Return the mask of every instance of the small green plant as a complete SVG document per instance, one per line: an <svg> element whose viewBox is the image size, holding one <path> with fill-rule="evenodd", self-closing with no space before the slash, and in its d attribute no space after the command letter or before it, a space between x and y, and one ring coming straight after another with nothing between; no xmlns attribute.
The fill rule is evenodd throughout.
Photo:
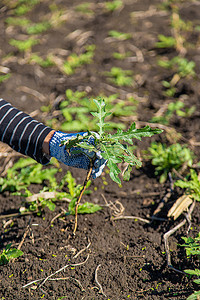
<svg viewBox="0 0 200 300"><path fill-rule="evenodd" d="M50 67L54 65L54 63L51 57L51 55L46 55L48 56L44 59L35 53L33 53L30 57L30 63L35 63L39 65L44 68Z"/></svg>
<svg viewBox="0 0 200 300"><path fill-rule="evenodd" d="M30 20L26 19L28 18L16 17L8 17L6 20L6 24L13 26L17 26L24 27L30 24Z"/></svg>
<svg viewBox="0 0 200 300"><path fill-rule="evenodd" d="M175 37L174 39L172 36L168 36L168 37L164 35L161 34L159 35L158 36L159 41L157 42L156 42L155 46L158 48L171 48L175 47L176 43Z"/></svg>
<svg viewBox="0 0 200 300"><path fill-rule="evenodd" d="M168 125L171 119L174 115L176 115L180 117L186 117L191 116L194 111L195 111L195 107L194 106L188 107L190 108L185 107L185 106L184 102L178 100L178 101L169 103L166 111L163 115L159 116L156 116L151 119L151 122L165 124L163 125Z"/></svg>
<svg viewBox="0 0 200 300"><path fill-rule="evenodd" d="M193 61L189 61L185 58L179 57L181 56L177 56L169 60L160 60L158 61L158 65L164 68L171 69L177 73L180 77L181 78L187 77L188 76L192 76L192 78L196 74L194 69L195 67L195 62Z"/></svg>
<svg viewBox="0 0 200 300"><path fill-rule="evenodd" d="M163 131L159 129L153 129L148 126L138 129L137 130L134 122L127 131L123 131L120 129L118 129L117 133L111 134L105 131L108 124L105 122L105 118L111 115L111 113L106 111L106 105L104 99L94 100L98 110L97 112L92 112L92 115L98 119L97 124L99 128L98 135L99 133L99 138L93 136L91 132L88 131L88 136L84 137L79 135L73 139L66 141L62 143L67 149L71 149L72 147L80 147L92 151L96 152L101 151L104 159L107 160L107 165L109 169L109 173L112 180L121 185L121 181L119 177L120 170L117 165L120 163L125 162L127 165L126 171L124 174L124 178L127 179L129 178L131 169L134 165L141 166L141 163L133 153L132 150L133 143L133 139L137 139L141 140L142 137L150 137L155 134L161 133ZM94 145L88 144L87 139L92 135L94 139ZM72 151L76 152L81 152L77 149Z"/></svg>
<svg viewBox="0 0 200 300"><path fill-rule="evenodd" d="M9 72L8 74L0 75L0 83L4 82L5 81L10 78L11 74Z"/></svg>
<svg viewBox="0 0 200 300"><path fill-rule="evenodd" d="M14 39L12 39L9 41L10 45L14 46L15 47L21 52L26 52L31 50L33 46L39 43L39 39L36 39L31 37L31 38L28 39L23 41Z"/></svg>
<svg viewBox="0 0 200 300"><path fill-rule="evenodd" d="M113 12L123 7L123 1L119 0L112 0L114 1L109 1L104 3L105 7L107 11Z"/></svg>
<svg viewBox="0 0 200 300"><path fill-rule="evenodd" d="M115 52L111 55L116 59L121 60L125 60L124 59L131 56L131 52L129 51L128 51L124 53Z"/></svg>
<svg viewBox="0 0 200 300"><path fill-rule="evenodd" d="M8 244L5 249L3 249L2 253L0 255L0 265L4 265L8 263L10 259L18 258L18 257L23 255L23 252L20 250L15 248L11 248L11 244Z"/></svg>
<svg viewBox="0 0 200 300"><path fill-rule="evenodd" d="M37 3L39 3L39 0L19 0L21 1L16 1L16 6L14 10L14 14L18 16L21 16L32 10Z"/></svg>
<svg viewBox="0 0 200 300"><path fill-rule="evenodd" d="M33 35L42 33L46 31L50 28L51 28L51 26L50 22L46 21L38 23L34 24L31 24L27 26L26 25L26 30L29 35Z"/></svg>
<svg viewBox="0 0 200 300"><path fill-rule="evenodd" d="M191 198L195 199L196 201L200 201L200 182L197 174L192 168L190 171L190 180L185 181L183 180L179 180L175 182L175 185L180 187L187 190L185 192L189 194Z"/></svg>
<svg viewBox="0 0 200 300"><path fill-rule="evenodd" d="M57 168L43 169L42 170L42 165L38 163L34 160L30 158L25 159L21 158L18 162L14 164L13 168L8 169L6 178L0 177L0 192L8 191L13 192L19 191L27 188L30 184L34 183L35 184L40 184L44 182L45 180L49 180L50 186L54 186L56 182L56 180L54 177L58 170Z"/></svg>
<svg viewBox="0 0 200 300"><path fill-rule="evenodd" d="M133 75L132 77L133 72L130 70L124 70L118 67L112 67L110 72L105 72L104 74L109 77L109 81L110 81L118 86L131 86L133 83Z"/></svg>
<svg viewBox="0 0 200 300"><path fill-rule="evenodd" d="M94 14L94 12L91 7L91 3L90 2L87 2L83 3L79 5L78 4L75 8L76 11L81 13L83 14L90 15Z"/></svg>
<svg viewBox="0 0 200 300"><path fill-rule="evenodd" d="M195 238L189 237L182 237L185 243L180 245L182 247L184 247L186 252L187 258L190 258L191 256L198 259L199 261L200 257L200 232ZM200 289L200 269L196 268L197 269L185 269L184 272L189 275L191 276L195 276L197 278L192 281L199 286ZM187 298L187 300L198 300L200 296L200 290L198 291L196 291Z"/></svg>
<svg viewBox="0 0 200 300"><path fill-rule="evenodd" d="M174 178L174 170L178 172L180 172L183 168L190 167L192 166L193 160L193 156L194 156L190 149L185 146L180 145L179 143L175 144L172 145L168 147L165 145L161 143L152 143L150 148L149 146L149 150L151 154L150 156L152 164L153 165L155 166L155 175L161 176L160 177L160 182L162 183L166 181L168 177L169 172L172 172L171 173Z"/></svg>
<svg viewBox="0 0 200 300"><path fill-rule="evenodd" d="M68 75L71 75L75 73L76 69L82 65L91 63L94 56L95 45L90 45L86 47L86 49L85 53L78 55L74 53L70 55L66 61L64 63L62 67L63 72Z"/></svg>
<svg viewBox="0 0 200 300"><path fill-rule="evenodd" d="M108 33L110 37L112 37L118 40L124 41L125 40L131 39L131 37L132 37L130 33L125 33L114 30L110 30L112 31L108 31L110 32Z"/></svg>

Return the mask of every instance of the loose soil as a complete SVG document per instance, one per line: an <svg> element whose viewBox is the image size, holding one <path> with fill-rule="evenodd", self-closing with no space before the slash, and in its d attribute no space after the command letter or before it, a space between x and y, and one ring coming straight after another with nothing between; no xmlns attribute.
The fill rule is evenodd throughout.
<svg viewBox="0 0 200 300"><path fill-rule="evenodd" d="M91 184L92 194L84 196L84 201L105 205L105 198L108 203L120 202L125 208L124 215L135 216L135 219L124 219L113 221L111 217L113 211L107 206L95 214L78 216L78 228L75 238L72 234L75 217L56 218L51 227L51 220L61 212L62 207L67 209L67 204L62 202L57 204L55 211L44 210L42 216L32 215L12 218L12 226L4 227L9 218L0 219L0 236L1 248L5 248L6 244L12 243L12 247L17 247L22 240L22 249L24 255L4 266L0 266L0 299L12 300L17 299L25 300L30 299L110 299L114 300L131 299L185 299L198 287L187 277L168 268L166 258L163 235L183 220L184 216L175 221L167 219L168 209L182 193L178 188L173 191L169 200L158 216L167 220L158 220L148 224L139 219L150 217L170 188L169 182L160 184L150 163L144 160L142 168L133 170L129 183L125 181L121 187L111 181L106 172ZM45 56L49 50L64 49L69 54L74 52L81 53L85 44L96 44L96 51L93 63L83 66L71 76L63 75L56 67L42 68L34 64L28 64L23 55L8 43L11 38L20 39L26 33L19 27L7 27L5 20L14 13L8 5L0 4L0 64L10 69L12 77L0 84L0 96L26 112L32 114L35 118L44 122L52 117L56 109L57 97L65 98L65 90L69 88L73 90L87 91L89 97L95 97L101 94L108 95L117 92L123 100L129 92L139 101L137 116L124 120L128 126L134 119L139 125L148 121L159 109L170 102L170 98L163 96L163 87L161 82L172 77L172 71L158 67L157 60L159 56L174 57L178 53L173 49L156 49L155 44L158 39L158 34L171 35L170 26L170 12L159 9L161 1L155 0L151 1L125 0L123 8L113 13L104 11L101 1L90 1L95 14L83 14L73 9L83 1L53 1L67 12L64 23L40 35L41 42L31 50ZM186 58L195 62L196 77L192 79L180 79L175 97L183 100L187 108L195 104L196 109L192 116L183 118L174 116L168 125L182 135L180 143L187 143L196 156L196 163L200 157L199 145L200 133L200 85L199 81L200 71L200 38L198 30L187 34L187 42L195 46L187 47ZM199 267L196 261L186 259L185 250L177 245L182 242L181 236L187 236L187 223L170 238L170 247L173 266L180 270ZM121 88L109 83L103 73L110 70L113 65L134 71L135 86ZM194 26L200 26L200 2L186 0L179 3L181 17L186 21L191 21ZM1 216L17 212L21 205L22 198L5 191L0 197L0 208ZM53 2L46 0L36 5L33 10L25 15L33 22L38 22L50 13L49 5ZM163 134L138 143L138 155L154 140L169 144L174 141L174 135L168 137L165 130ZM46 277L68 264L65 270L55 275L59 280L48 280L41 288L33 289L36 285L23 288L29 282ZM192 214L192 226L190 236L196 236L199 231L200 209L198 202ZM72 169L62 165L62 171L58 176L58 181L69 169L78 183L83 183L86 171ZM132 33L132 39L123 41L116 41L108 37L108 31L113 30ZM132 51L133 60L116 61L112 56L113 51L117 52ZM40 110L40 106L54 103L54 108L47 117ZM80 34L73 38L68 35L76 30L81 30ZM41 187L32 184L31 190L37 193ZM10 52L14 52L14 58L4 60ZM23 241L23 237L28 225L31 229ZM35 95L29 90L24 90L24 86L41 94ZM81 249L85 249L75 259L74 257ZM82 33L91 32L87 37ZM5 145L1 144L2 153ZM80 263L80 266L69 265ZM131 12L136 14L130 17Z"/></svg>

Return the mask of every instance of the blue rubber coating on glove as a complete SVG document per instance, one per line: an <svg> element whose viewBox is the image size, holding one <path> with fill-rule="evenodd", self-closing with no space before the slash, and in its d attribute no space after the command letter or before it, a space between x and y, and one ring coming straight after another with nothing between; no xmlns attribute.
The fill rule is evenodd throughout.
<svg viewBox="0 0 200 300"><path fill-rule="evenodd" d="M56 131L50 141L49 146L50 156L54 157L61 162L62 162L67 165L73 167L85 169L89 169L90 165L90 160L84 153L88 155L92 158L96 156L92 172L92 178L94 179L99 176L100 176L106 164L106 160L102 158L100 151L97 153L80 148L81 152L81 153L76 154L68 153L66 150L64 145L60 146L61 142L64 141L68 140L72 137L76 136L78 134L83 136L88 134L86 133L88 132L83 132L67 134L60 131ZM94 138L91 136L89 139L89 143L94 144ZM74 150L73 149L75 148L71 148L69 152Z"/></svg>

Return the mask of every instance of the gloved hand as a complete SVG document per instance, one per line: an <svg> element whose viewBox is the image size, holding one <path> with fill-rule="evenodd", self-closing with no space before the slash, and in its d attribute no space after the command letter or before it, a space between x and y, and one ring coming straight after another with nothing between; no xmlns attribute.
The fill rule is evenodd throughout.
<svg viewBox="0 0 200 300"><path fill-rule="evenodd" d="M106 160L102 158L100 151L96 153L92 151L89 152L88 150L82 148L78 148L81 150L81 153L75 154L70 153L70 154L67 152L65 146L60 146L61 142L62 141L66 141L73 137L77 135L77 133L72 133L70 134L64 133L60 131L56 131L52 137L49 143L49 148L50 156L54 157L65 164L69 166L76 167L76 168L89 169L90 165L90 160L84 153L84 152L92 158L94 158L94 163L92 173L92 178L94 179L100 176L102 172L102 171L106 164ZM91 136L89 139L89 143L93 144L95 139ZM86 133L88 132L79 132L78 134L83 136L88 134ZM95 132L94 135L98 136Z"/></svg>

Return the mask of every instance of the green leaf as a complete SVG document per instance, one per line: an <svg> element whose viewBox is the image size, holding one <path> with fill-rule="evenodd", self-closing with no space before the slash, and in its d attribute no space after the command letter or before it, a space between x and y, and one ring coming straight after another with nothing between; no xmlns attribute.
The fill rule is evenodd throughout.
<svg viewBox="0 0 200 300"><path fill-rule="evenodd" d="M91 203L87 202L83 203L85 204L79 205L78 209L78 213L81 214L89 214L94 213L102 209L102 207L96 204Z"/></svg>
<svg viewBox="0 0 200 300"><path fill-rule="evenodd" d="M11 249L10 249L6 255L9 260L13 258L18 258L18 257L23 255L23 252L22 251L18 249L13 248Z"/></svg>

